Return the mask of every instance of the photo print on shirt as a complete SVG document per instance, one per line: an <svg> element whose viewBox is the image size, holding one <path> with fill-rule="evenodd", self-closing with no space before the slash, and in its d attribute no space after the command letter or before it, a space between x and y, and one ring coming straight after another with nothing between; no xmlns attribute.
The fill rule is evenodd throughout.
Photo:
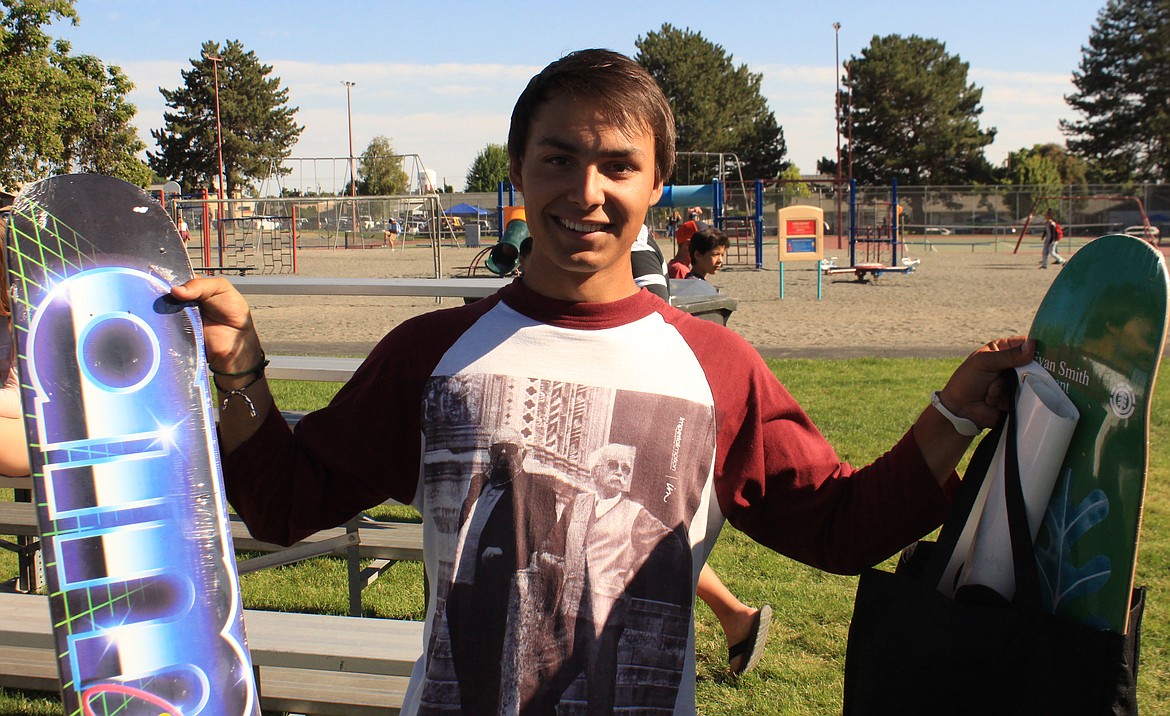
<svg viewBox="0 0 1170 716"><path fill-rule="evenodd" d="M534 378L474 374L431 378L424 395L423 515L438 536L439 573L434 575L436 617L428 646L422 713L458 708L464 713L547 713L635 707L672 709L686 660L693 594L689 532L711 473L715 427L711 406L673 397Z"/></svg>

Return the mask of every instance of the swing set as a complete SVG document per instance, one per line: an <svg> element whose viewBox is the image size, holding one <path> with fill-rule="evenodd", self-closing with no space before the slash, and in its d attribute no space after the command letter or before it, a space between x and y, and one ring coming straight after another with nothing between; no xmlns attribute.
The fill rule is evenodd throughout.
<svg viewBox="0 0 1170 716"><path fill-rule="evenodd" d="M1038 207L1046 203L1065 201L1071 202L1076 201L1104 200L1109 201L1131 201L1135 203L1141 218L1141 225L1143 229L1143 238L1155 245L1160 245L1160 241L1155 235L1152 229L1143 203L1139 197L1131 195L1109 195L1087 194L1085 195L1053 195L1037 197L1033 202L1013 250L1013 254L1018 253L1023 238L1032 222Z"/></svg>

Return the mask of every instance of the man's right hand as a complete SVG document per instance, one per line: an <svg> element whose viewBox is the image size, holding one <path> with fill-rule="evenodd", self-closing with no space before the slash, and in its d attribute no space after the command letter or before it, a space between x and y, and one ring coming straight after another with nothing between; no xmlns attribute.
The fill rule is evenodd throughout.
<svg viewBox="0 0 1170 716"><path fill-rule="evenodd" d="M247 302L235 287L225 278L196 278L172 288L172 296L181 301L194 301L198 303L203 325L207 359L214 371L222 373L233 373L247 370L257 365L261 359L260 341L255 329ZM224 387L233 388L224 382Z"/></svg>
<svg viewBox="0 0 1170 716"><path fill-rule="evenodd" d="M193 301L198 304L203 325L206 355L220 399L219 422L219 444L223 456L230 454L256 432L274 405L263 371L263 353L246 300L230 282L222 278L197 278L172 288L172 295L179 301Z"/></svg>

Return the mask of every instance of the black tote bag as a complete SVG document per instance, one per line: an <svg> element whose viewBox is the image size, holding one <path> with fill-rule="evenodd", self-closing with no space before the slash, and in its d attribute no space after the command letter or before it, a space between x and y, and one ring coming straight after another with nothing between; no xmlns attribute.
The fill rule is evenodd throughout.
<svg viewBox="0 0 1170 716"><path fill-rule="evenodd" d="M954 505L936 543L921 542L907 550L894 573L871 569L860 576L847 647L844 687L844 713L848 716L894 714L1062 715L1137 714L1136 683L1144 589L1134 590L1127 635L1098 629L1047 613L1041 607L1039 581L1020 483L1013 416L1007 414L977 447ZM1000 599L951 599L936 588L1006 430L1005 488L1016 580L1016 596L1009 605Z"/></svg>

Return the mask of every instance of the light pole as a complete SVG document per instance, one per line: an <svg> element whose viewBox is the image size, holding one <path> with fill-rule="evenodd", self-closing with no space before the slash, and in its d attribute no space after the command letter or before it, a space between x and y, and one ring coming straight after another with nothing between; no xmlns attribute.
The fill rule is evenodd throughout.
<svg viewBox="0 0 1170 716"><path fill-rule="evenodd" d="M222 153L222 131L221 126L218 75L218 64L223 61L221 57L215 57L208 55L203 56L213 63L217 143L219 194L217 205L217 233L219 241L219 251L222 258L224 249L223 200L227 198L226 178Z"/></svg>
<svg viewBox="0 0 1170 716"><path fill-rule="evenodd" d="M837 198L836 219L837 249L842 248L841 232L842 226L842 173L841 134L840 128L841 120L841 115L839 57L839 31L842 25L838 22L834 22L833 27L835 31L835 63L834 67L835 83L835 119L836 141L836 192Z"/></svg>
<svg viewBox="0 0 1170 716"><path fill-rule="evenodd" d="M848 99L845 113L847 125L847 172L846 179L852 185L853 175L852 171L854 151L853 138L852 101L851 64L844 67L848 85L847 92Z"/></svg>
<svg viewBox="0 0 1170 716"><path fill-rule="evenodd" d="M356 194L356 183L355 162L353 144L351 97L351 87L356 85L356 82L344 81L341 83L346 87L347 101L347 112L349 143L349 153L351 201L351 230L357 238ZM346 246L348 249L348 239L346 239Z"/></svg>

